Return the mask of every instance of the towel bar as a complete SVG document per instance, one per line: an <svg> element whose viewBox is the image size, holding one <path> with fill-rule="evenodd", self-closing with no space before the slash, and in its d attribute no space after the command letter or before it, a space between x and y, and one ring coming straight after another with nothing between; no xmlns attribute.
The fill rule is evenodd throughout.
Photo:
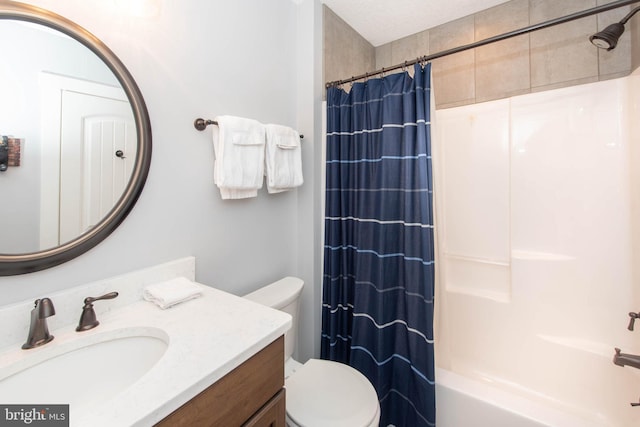
<svg viewBox="0 0 640 427"><path fill-rule="evenodd" d="M206 119L201 118L197 118L194 122L194 126L197 130L201 131L205 130L208 125L218 125L217 121ZM302 139L305 137L301 133L300 138Z"/></svg>
<svg viewBox="0 0 640 427"><path fill-rule="evenodd" d="M218 125L217 121L211 120L206 120L202 118L197 118L194 122L194 126L197 130L201 131L205 130L208 125Z"/></svg>

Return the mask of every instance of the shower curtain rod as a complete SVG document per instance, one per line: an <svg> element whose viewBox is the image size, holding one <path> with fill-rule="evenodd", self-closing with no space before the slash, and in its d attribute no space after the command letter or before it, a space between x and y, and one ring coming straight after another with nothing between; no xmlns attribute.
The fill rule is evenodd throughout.
<svg viewBox="0 0 640 427"><path fill-rule="evenodd" d="M505 33L465 45L449 49L433 54L424 56L389 67L384 67L379 70L363 74L346 79L334 81L326 83L326 88L337 86L348 83L386 73L386 72L403 68L419 63L427 62L436 59L503 40L561 24L582 18L635 3L639 2L640 0L619 0L608 4L594 7L586 10L525 27L520 29Z"/></svg>

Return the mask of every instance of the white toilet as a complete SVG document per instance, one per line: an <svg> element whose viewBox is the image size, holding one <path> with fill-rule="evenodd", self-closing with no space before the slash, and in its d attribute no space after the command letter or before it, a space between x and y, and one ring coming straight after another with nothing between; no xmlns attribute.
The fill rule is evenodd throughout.
<svg viewBox="0 0 640 427"><path fill-rule="evenodd" d="M289 313L292 317L292 327L285 335L285 379L287 424L292 427L378 427L380 410L377 394L372 385L364 375L350 366L337 362L315 359L311 359L303 365L292 358L297 338L299 299L304 283L300 278L287 277L244 296L250 300Z"/></svg>

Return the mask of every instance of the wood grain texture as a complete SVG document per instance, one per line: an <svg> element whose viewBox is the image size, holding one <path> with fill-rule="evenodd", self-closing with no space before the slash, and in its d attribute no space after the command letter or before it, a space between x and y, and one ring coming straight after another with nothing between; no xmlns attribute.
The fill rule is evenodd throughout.
<svg viewBox="0 0 640 427"><path fill-rule="evenodd" d="M284 383L284 338L280 337L221 379L212 385L161 421L155 426L162 427L193 427L222 426L226 427L241 426L248 421L260 410L267 406L275 395L282 390ZM284 426L284 412L279 417L276 424L250 424L256 426L272 426L277 427ZM278 413L279 409L267 409L267 415ZM278 402L273 402L276 407Z"/></svg>

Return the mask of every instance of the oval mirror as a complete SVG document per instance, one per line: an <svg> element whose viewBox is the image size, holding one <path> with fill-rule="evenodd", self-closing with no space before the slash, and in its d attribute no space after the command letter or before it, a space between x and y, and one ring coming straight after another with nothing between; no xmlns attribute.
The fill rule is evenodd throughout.
<svg viewBox="0 0 640 427"><path fill-rule="evenodd" d="M115 230L132 209L144 186L150 165L152 144L149 116L141 93L130 73L112 51L93 35L64 17L34 6L5 0L0 0L0 56L3 64L0 68L0 276L23 274L55 266L78 256L95 246Z"/></svg>

